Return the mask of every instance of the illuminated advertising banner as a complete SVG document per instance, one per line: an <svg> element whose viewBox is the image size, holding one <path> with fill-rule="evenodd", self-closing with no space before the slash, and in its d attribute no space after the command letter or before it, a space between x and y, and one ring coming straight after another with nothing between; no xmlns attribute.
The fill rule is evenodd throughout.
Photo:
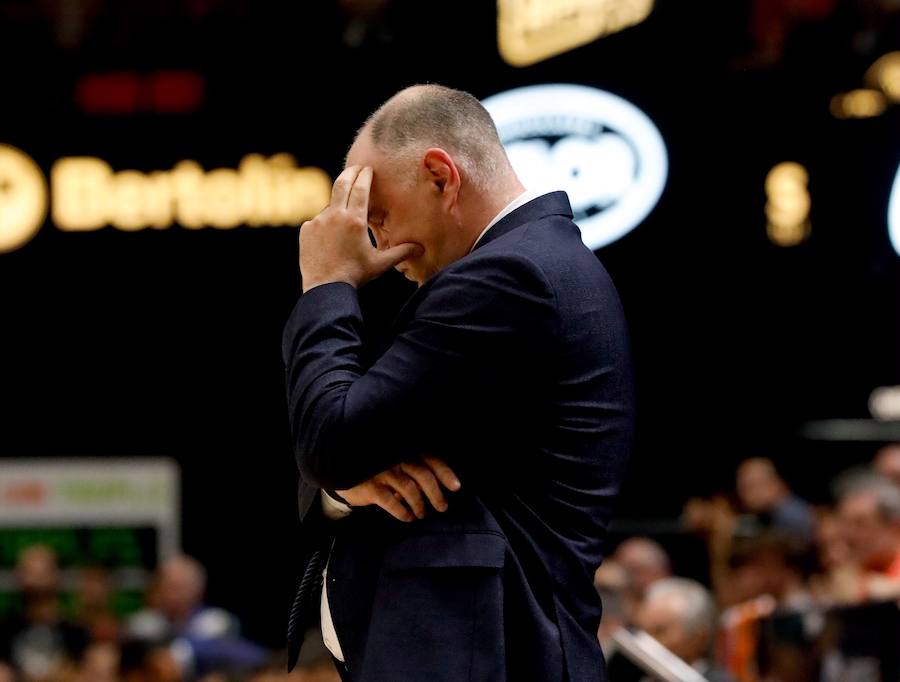
<svg viewBox="0 0 900 682"><path fill-rule="evenodd" d="M662 137L653 123L643 112L622 98L604 91L580 85L554 84L530 86L509 91L487 98L483 103L494 119L502 142L519 177L528 189L563 190L567 192L585 244L594 251L615 241L636 227L656 205L665 186L668 170L667 152Z"/></svg>
<svg viewBox="0 0 900 682"><path fill-rule="evenodd" d="M104 160L93 157L70 157L59 159L51 166L49 187L40 168L26 153L12 146L0 144L0 254L14 250L29 242L44 224L48 209L56 229L71 232L93 231L108 226L124 231L167 228L177 225L187 229L213 228L229 229L241 226L298 226L321 211L330 199L331 179L325 171L315 167L298 167L293 155L282 153L267 157L251 153L242 159L236 169L218 168L207 171L195 160L178 161L171 169L146 172L131 170L116 171Z"/></svg>
<svg viewBox="0 0 900 682"><path fill-rule="evenodd" d="M505 61L514 66L526 66L643 22L653 10L654 0L497 0L497 32L499 52Z"/></svg>

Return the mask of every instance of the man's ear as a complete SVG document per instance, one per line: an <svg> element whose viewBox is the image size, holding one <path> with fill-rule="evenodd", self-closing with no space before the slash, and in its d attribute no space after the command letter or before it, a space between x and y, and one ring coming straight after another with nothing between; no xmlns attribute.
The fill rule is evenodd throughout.
<svg viewBox="0 0 900 682"><path fill-rule="evenodd" d="M460 187L460 176L456 164L447 152L439 148L428 148L423 157L423 166L429 180L438 191L448 199L455 203Z"/></svg>

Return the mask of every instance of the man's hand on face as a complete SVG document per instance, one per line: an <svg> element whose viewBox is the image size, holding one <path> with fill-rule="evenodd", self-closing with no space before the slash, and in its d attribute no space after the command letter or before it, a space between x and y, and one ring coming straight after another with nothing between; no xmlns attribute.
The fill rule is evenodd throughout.
<svg viewBox="0 0 900 682"><path fill-rule="evenodd" d="M353 507L375 504L399 520L408 522L426 515L426 505L422 493L437 511L446 511L447 505L441 486L452 491L460 490L460 482L448 465L436 457L426 456L417 461L402 463L376 475L370 479L349 489L335 491Z"/></svg>
<svg viewBox="0 0 900 682"><path fill-rule="evenodd" d="M368 208L373 172L370 167L351 166L345 169L334 182L330 204L318 216L302 225L300 231L300 267L304 292L318 285L334 282L345 282L357 287L379 276L404 260L421 252L421 246L413 243L400 244L384 250L374 249L368 235Z"/></svg>

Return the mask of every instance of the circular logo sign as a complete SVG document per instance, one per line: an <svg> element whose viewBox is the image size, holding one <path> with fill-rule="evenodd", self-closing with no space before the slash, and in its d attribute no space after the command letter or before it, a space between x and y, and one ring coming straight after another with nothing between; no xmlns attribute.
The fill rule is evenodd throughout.
<svg viewBox="0 0 900 682"><path fill-rule="evenodd" d="M16 148L6 145L0 144L0 253L12 251L26 243L37 233L43 224L46 215L48 202L46 181L40 169L31 158Z"/></svg>
<svg viewBox="0 0 900 682"><path fill-rule="evenodd" d="M894 181L891 194L889 201L888 215L889 237L895 251L900 255L900 169Z"/></svg>
<svg viewBox="0 0 900 682"><path fill-rule="evenodd" d="M526 86L486 98L482 103L493 118L513 167L528 189L566 190L585 244L594 251L615 241L636 227L656 205L664 188L668 170L667 154L662 137L652 121L634 105L615 95L591 87L563 84Z"/></svg>

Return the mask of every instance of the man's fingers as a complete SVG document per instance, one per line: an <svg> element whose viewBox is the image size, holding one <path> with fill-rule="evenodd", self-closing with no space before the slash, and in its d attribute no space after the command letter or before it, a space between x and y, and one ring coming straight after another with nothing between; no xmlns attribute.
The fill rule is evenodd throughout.
<svg viewBox="0 0 900 682"><path fill-rule="evenodd" d="M431 470L441 483L443 485L450 490L455 491L460 490L461 484L458 478L449 466L439 458L432 456L423 456L421 459Z"/></svg>
<svg viewBox="0 0 900 682"><path fill-rule="evenodd" d="M375 262L376 269L380 272L385 272L408 258L421 255L423 249L420 245L412 243L404 243L382 251L374 251L373 258Z"/></svg>
<svg viewBox="0 0 900 682"><path fill-rule="evenodd" d="M418 486L425 494L432 506L439 511L446 511L447 505L436 477L428 467L414 462L405 462L400 464L400 468L408 475L413 478Z"/></svg>
<svg viewBox="0 0 900 682"><path fill-rule="evenodd" d="M336 208L345 208L347 204L352 187L361 170L360 166L349 166L338 176L333 185L331 201L329 206Z"/></svg>
<svg viewBox="0 0 900 682"><path fill-rule="evenodd" d="M403 503L395 495L393 490L389 486L379 485L375 497L375 504L396 518L401 521L408 522L412 521L415 517Z"/></svg>
<svg viewBox="0 0 900 682"><path fill-rule="evenodd" d="M373 175L373 170L369 167L365 167L360 170L351 187L347 203L347 207L350 212L360 214L365 222L367 220L368 214L369 197Z"/></svg>
<svg viewBox="0 0 900 682"><path fill-rule="evenodd" d="M402 495L404 500L409 507L418 518L424 518L426 511L420 488L412 478L398 468L387 471L383 482L389 485Z"/></svg>

